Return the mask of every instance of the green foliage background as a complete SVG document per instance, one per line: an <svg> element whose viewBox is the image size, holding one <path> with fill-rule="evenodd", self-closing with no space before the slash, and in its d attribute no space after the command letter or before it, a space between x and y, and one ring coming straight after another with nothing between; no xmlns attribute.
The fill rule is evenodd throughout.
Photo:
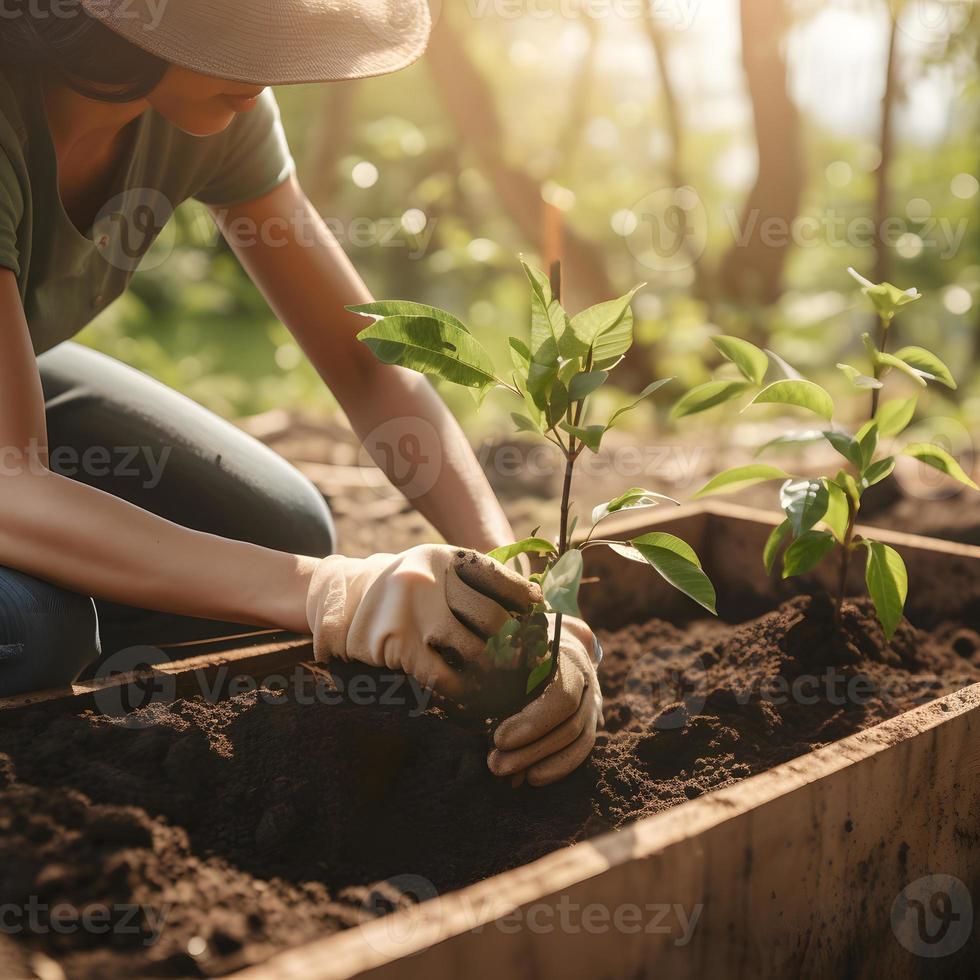
<svg viewBox="0 0 980 980"><path fill-rule="evenodd" d="M564 202L567 225L593 245L618 293L635 281L649 280L635 302L638 341L647 350L651 376L675 375L682 386L707 380L703 359L707 336L720 330L774 347L811 377L833 372L837 360L859 361L869 313L844 271L848 264L870 274L871 249L824 240L790 252L780 300L765 309L740 306L723 295L696 297L689 269L665 274L644 268L613 228L612 216L671 182L665 102L634 25L600 26L604 35L584 97L575 93L585 57L580 23L474 15L468 6L442 12L460 33L471 61L488 85L505 131L504 156ZM426 214L428 244L400 228L392 245L343 243L376 297L414 299L452 310L469 323L496 361L505 360L506 336L527 329L528 301L516 252L536 252L501 205L497 190L446 111L425 60L397 76L335 86L286 88L277 92L302 182L322 212L347 228L355 218L397 223L409 208ZM238 417L279 406L328 411L332 400L196 205L188 204L177 213L175 249L160 265L136 276L132 290L85 331L82 340L156 376L225 416ZM961 383L958 392L931 395L975 431L980 418L980 375L976 366L980 292L979 194L958 198L950 188L955 175L980 173L977 119L980 97L976 64L978 17L954 37L906 55L902 73L903 95L936 72L951 81L948 116L939 139L925 140L903 128L899 114L890 180L890 207L912 233L928 238L926 223L940 217L965 230L962 242L951 256L929 247L892 252L889 278L901 287L917 286L926 296L902 317L902 341L930 347L952 366ZM733 75L730 114L713 112L703 85L680 64L678 94L684 135L683 172L704 203L710 220L702 265L714 268L732 242L728 212L738 212L752 178L733 181L723 165L733 151L753 148L751 108L741 80ZM873 213L876 119L852 133L816 117L804 107L801 120L807 178L800 213L824 219L831 213L845 220ZM690 55L695 68L740 56L738 35L706 34L706 19L738 9L734 0L720 0L672 40L680 58ZM869 71L854 84L874 88L882 83L871 54L880 48L882 24L873 6L856 1L835 6L870 12L854 45L867 43ZM465 393L445 391L468 425L487 425L495 419L492 398L477 424ZM377 183L359 188L351 173L364 160L378 169ZM339 125L335 110L343 86L352 86L349 125ZM798 31L815 15L811 4L790 2ZM966 290L973 302L961 313L948 290ZM850 168L847 181L829 180L841 161ZM624 69L617 70L617 45L625 43ZM931 214L916 218L918 200L927 201Z"/></svg>

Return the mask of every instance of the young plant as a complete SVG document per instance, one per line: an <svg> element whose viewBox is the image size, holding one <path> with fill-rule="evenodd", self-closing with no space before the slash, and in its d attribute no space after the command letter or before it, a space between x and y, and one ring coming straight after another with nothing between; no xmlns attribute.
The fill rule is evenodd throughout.
<svg viewBox="0 0 980 980"><path fill-rule="evenodd" d="M556 263L550 278L522 261L531 289L530 333L526 339L509 337L511 368L499 373L488 354L459 319L446 311L415 303L396 301L377 302L349 308L375 321L357 335L379 359L473 389L479 405L490 389L502 388L521 401L521 410L510 413L517 430L550 441L564 457L564 477L555 538L533 535L489 552L503 564L521 555L541 556L546 570L532 576L542 587L545 602L527 616L511 618L497 635L487 639L487 663L501 669L476 674L476 702L488 714L501 717L540 693L558 665L562 616L580 616L578 597L583 567L583 550L604 545L626 558L649 565L671 584L714 614L716 595L692 547L673 535L657 531L625 541L597 537L597 527L613 513L677 501L643 487L634 487L591 510L591 528L580 543L572 544L577 520L572 513L571 492L575 463L584 451L598 453L605 433L669 379L653 381L636 398L600 423L590 418L590 402L633 343L633 320L630 304L637 287L617 299L595 305L570 318L560 303L560 270ZM549 646L546 614L555 614L554 640Z"/></svg>
<svg viewBox="0 0 980 980"><path fill-rule="evenodd" d="M808 573L835 551L839 562L834 614L839 625L850 561L855 552L864 548L866 583L886 638L890 641L902 617L907 591L907 571L899 554L888 545L856 534L855 527L864 491L890 476L896 464L895 455L882 449L883 442L896 439L907 427L915 412L917 396L879 401L886 377L894 368L922 387L933 381L955 390L956 384L944 362L923 347L907 346L892 353L886 352L892 320L901 308L921 298L915 288L903 291L889 283L874 284L850 269L879 316L876 341L866 332L862 338L871 366L869 375L846 363L836 364L854 392L870 393L868 420L853 433L833 424L835 402L824 388L806 379L775 354L761 350L746 341L721 335L711 338L721 355L736 366L741 378L712 380L691 390L673 407L675 419L697 413L755 390L747 408L760 404L781 404L801 408L821 420L819 427L787 433L763 445L755 455L785 446L827 441L846 462L833 476L798 478L773 465L757 463L727 470L713 477L695 496L730 492L769 480L782 480L778 499L786 519L773 531L764 548L763 559L767 571L772 572L784 543L789 543L782 558L782 578ZM909 443L900 452L934 468L972 489L979 489L951 455L935 444ZM764 385L771 360L785 377Z"/></svg>

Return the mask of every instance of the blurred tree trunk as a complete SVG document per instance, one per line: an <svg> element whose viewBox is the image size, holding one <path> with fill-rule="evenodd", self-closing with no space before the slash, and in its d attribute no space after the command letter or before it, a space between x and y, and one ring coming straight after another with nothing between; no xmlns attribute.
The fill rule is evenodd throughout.
<svg viewBox="0 0 980 980"><path fill-rule="evenodd" d="M893 129L893 112L897 96L897 62L896 53L897 31L897 18L888 6L889 18L889 38L885 82L882 101L879 142L880 160L875 172L876 186L875 209L875 260L872 278L876 283L888 280L890 273L890 256L887 243L883 239L881 230L889 215L889 178L894 146Z"/></svg>
<svg viewBox="0 0 980 980"><path fill-rule="evenodd" d="M736 239L722 260L720 271L721 286L727 295L743 301L769 304L779 297L783 269L791 244L790 230L799 210L804 184L799 116L789 94L786 64L780 48L790 22L787 0L740 0L740 19L743 65L754 115L758 162L757 177L743 208L738 228L734 230Z"/></svg>
<svg viewBox="0 0 980 980"><path fill-rule="evenodd" d="M582 20L589 34L589 40L575 82L570 101L570 108L561 134L558 140L559 156L559 165L568 173L580 147L588 113L591 90L593 85L599 32L597 23L594 17L583 14Z"/></svg>
<svg viewBox="0 0 980 980"><path fill-rule="evenodd" d="M349 82L338 82L326 87L324 112L316 124L305 164L307 173L304 183L312 200L319 202L330 201L337 187L338 177L337 163L348 150L351 140L353 121L352 111L356 86Z"/></svg>
<svg viewBox="0 0 980 980"><path fill-rule="evenodd" d="M653 5L648 5L644 19L644 27L654 55L654 60L661 91L671 149L668 171L670 184L674 189L687 186L683 165L684 141L680 105L670 72L669 61L669 46L664 30L657 22ZM694 273L694 294L703 295L703 268L700 262L700 255L691 250L685 228L683 227L677 232L690 256L691 267ZM683 219L685 212L680 209L679 216Z"/></svg>
<svg viewBox="0 0 980 980"><path fill-rule="evenodd" d="M449 23L450 18L444 12L433 33L427 55L427 63L449 116L461 137L477 157L482 171L494 188L500 205L530 243L539 250L543 251L545 224L545 204L540 183L521 169L510 164L504 157L505 137L491 88L468 57L463 41ZM609 279L601 250L566 225L564 229L563 258L564 294L570 308L575 309L613 297L616 291Z"/></svg>

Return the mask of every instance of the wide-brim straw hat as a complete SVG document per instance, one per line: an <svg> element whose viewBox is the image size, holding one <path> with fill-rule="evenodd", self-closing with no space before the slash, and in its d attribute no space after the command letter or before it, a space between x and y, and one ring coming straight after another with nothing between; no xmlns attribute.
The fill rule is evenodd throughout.
<svg viewBox="0 0 980 980"><path fill-rule="evenodd" d="M87 13L138 47L175 65L211 76L258 85L294 84L363 78L396 71L416 61L424 51L431 28L431 16L426 0L79 0Z"/></svg>

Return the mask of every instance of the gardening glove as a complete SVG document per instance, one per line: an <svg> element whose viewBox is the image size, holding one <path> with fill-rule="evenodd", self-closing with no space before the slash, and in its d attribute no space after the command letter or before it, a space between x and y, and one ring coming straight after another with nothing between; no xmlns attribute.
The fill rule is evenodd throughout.
<svg viewBox="0 0 980 980"><path fill-rule="evenodd" d="M518 713L501 722L494 735L494 748L487 757L490 770L498 776L512 776L524 772L529 783L536 786L552 783L573 771L589 756L595 741L597 728L602 722L602 697L596 671L601 655L601 649L590 628L581 620L565 616L563 620L558 666L546 689Z"/></svg>
<svg viewBox="0 0 980 980"><path fill-rule="evenodd" d="M542 599L540 588L498 562L475 551L444 545L420 545L399 554L377 554L363 560L333 555L322 560L312 578L307 601L307 613L317 661L335 657L406 672L423 684L449 696L460 696L465 685L458 669L466 662L475 662L489 669L485 656L486 639L497 633L509 617L508 611L527 612Z"/></svg>

